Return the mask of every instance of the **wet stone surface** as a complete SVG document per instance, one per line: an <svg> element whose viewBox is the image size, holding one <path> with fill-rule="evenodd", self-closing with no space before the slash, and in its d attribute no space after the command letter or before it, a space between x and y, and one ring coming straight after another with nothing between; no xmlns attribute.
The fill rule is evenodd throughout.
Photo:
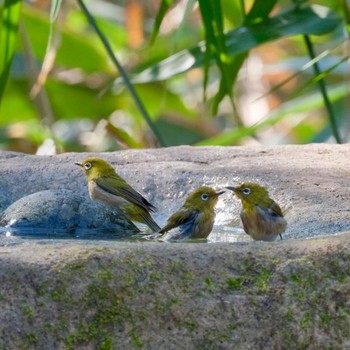
<svg viewBox="0 0 350 350"><path fill-rule="evenodd" d="M230 193L222 195L217 206L217 215L214 231L209 237L210 243L171 243L107 240L102 235L91 240L61 239L53 234L51 239L30 239L8 234L5 227L0 247L0 335L0 349L245 349L350 349L350 232L350 228L349 145L308 145L272 147L182 147L152 150L126 151L97 155L111 163L128 182L158 208L155 219L162 226L170 214L181 206L188 192L202 185L220 187L251 181L267 186L272 196L287 212L288 225L283 241L267 242L254 242L243 232L239 218L240 204ZM73 163L83 161L89 154L65 154L49 157L0 152L0 205L2 226L26 226L29 222L38 224L36 231L45 229L45 225L56 225L69 231L94 225L119 225L119 219L112 216L105 220L104 207L99 212L88 196L85 174Z"/></svg>
<svg viewBox="0 0 350 350"><path fill-rule="evenodd" d="M247 181L257 182L267 187L271 195L287 213L286 218L289 223L283 239L306 238L350 230L349 210L350 188L347 184L350 171L348 163L350 149L349 145L308 145L302 146L259 147L203 147L197 148L184 146L164 149L144 150L131 150L97 155L112 164L121 176L159 209L153 216L160 226L164 225L168 217L182 205L187 194L199 186L206 185L218 188ZM23 197L41 191L50 190L56 192L67 191L73 195L65 214L62 206L58 215L65 221L68 229L76 225L77 215L81 216L79 223L81 227L89 227L92 221L98 223L105 214L100 212L104 206L100 206L94 219L96 204L88 198L86 175L73 162L80 162L92 154L76 153L63 154L56 156L36 156L7 152L0 152L1 175L0 190L0 212ZM230 191L220 197L214 229L210 239L216 241L250 241L249 237L243 233L239 217L240 203ZM74 209L77 198L84 203L85 211L79 207L80 214ZM7 212L7 224L11 219L11 215ZM31 210L40 212L35 204ZM30 216L27 207L25 215Z"/></svg>
<svg viewBox="0 0 350 350"><path fill-rule="evenodd" d="M97 202L86 200L85 196L66 190L45 190L28 195L21 198L9 206L4 212L0 214L0 225L7 234L19 235L51 237L82 238L90 236L97 238L101 236L113 238L121 238L129 236L138 232L138 229L131 223L119 212L111 209Z"/></svg>

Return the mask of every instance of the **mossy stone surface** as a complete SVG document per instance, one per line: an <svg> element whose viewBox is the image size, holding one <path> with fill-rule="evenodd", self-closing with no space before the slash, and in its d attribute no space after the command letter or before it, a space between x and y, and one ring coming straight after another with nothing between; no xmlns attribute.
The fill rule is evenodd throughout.
<svg viewBox="0 0 350 350"><path fill-rule="evenodd" d="M2 339L0 346L5 349L173 349L346 349L350 343L350 243L350 233L334 237L332 242L324 238L269 243L213 244L167 244L143 243L81 243L77 241L32 243L29 250L25 245L2 248L0 258L1 267L0 324Z"/></svg>
<svg viewBox="0 0 350 350"><path fill-rule="evenodd" d="M272 147L181 147L165 149L115 152L97 155L111 163L121 175L159 209L154 218L161 226L170 214L181 206L188 192L202 185L218 187L249 181L255 181L268 187L273 198L283 207L290 208L287 215L288 225L283 242L253 242L242 232L243 243L180 243L176 244L93 240L21 240L12 245L4 241L0 249L0 349L245 349L350 349L350 189L348 185L350 172L350 145L309 145ZM22 197L41 191L70 191L81 197L90 206L85 175L73 163L83 161L89 154L64 154L48 158L0 151L0 209L4 210ZM217 211L217 225L239 226L240 203L229 193L221 196Z"/></svg>

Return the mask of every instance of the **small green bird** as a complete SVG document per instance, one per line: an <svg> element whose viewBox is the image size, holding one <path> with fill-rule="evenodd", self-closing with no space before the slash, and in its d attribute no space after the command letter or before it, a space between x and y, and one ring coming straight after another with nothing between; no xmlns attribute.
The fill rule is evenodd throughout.
<svg viewBox="0 0 350 350"><path fill-rule="evenodd" d="M216 191L209 187L203 186L190 193L185 202L180 210L171 215L164 227L157 232L162 235L161 240L166 241L183 241L189 239L207 238L213 227L215 216L214 208L218 200L219 195L223 194L225 191ZM151 238L156 238L156 236Z"/></svg>
<svg viewBox="0 0 350 350"><path fill-rule="evenodd" d="M242 203L242 209L240 215L245 232L255 240L270 241L274 241L279 235L282 240L282 233L285 232L287 226L287 222L283 215L282 211L278 204L272 199L269 196L268 191L264 187L254 183L246 182L236 187L226 187L227 189L232 190Z"/></svg>
<svg viewBox="0 0 350 350"><path fill-rule="evenodd" d="M128 218L132 221L136 221L145 224L154 232L160 230L160 228L150 215L150 212L153 212L157 209L135 190L121 177L117 174L112 166L105 161L99 158L95 158L91 157L86 159L83 163L75 163L85 171L88 179L88 187L90 199L99 201L112 207L117 207L121 209L127 218Z"/></svg>

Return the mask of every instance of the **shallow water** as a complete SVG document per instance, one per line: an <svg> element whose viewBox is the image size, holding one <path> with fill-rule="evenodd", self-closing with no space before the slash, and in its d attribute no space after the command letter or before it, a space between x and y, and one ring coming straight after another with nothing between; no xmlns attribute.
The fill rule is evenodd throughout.
<svg viewBox="0 0 350 350"><path fill-rule="evenodd" d="M157 240L147 240L142 236L151 233L143 227L139 227L142 232L133 234L128 233L122 234L96 229L91 229L77 230L73 233L61 229L25 228L17 229L1 227L0 230L0 246L7 246L28 243L34 240L37 241L74 240L91 241L108 241L137 242L145 242L164 243ZM212 232L207 239L195 240L189 240L185 243L227 243L248 242L253 240L239 227L226 226L220 225L222 226L215 226Z"/></svg>
<svg viewBox="0 0 350 350"><path fill-rule="evenodd" d="M55 227L64 227L69 225L58 224L49 228L35 227L31 226L32 222L24 220L24 224L19 227L16 223L16 220L11 220L6 227L0 227L0 246L16 244L22 244L23 242L37 240L71 240L96 241L100 240L109 241L122 241L133 242L146 241L142 234L151 234L150 230L144 226L136 224L130 231L124 231L120 226L115 228L101 229L94 228L90 229L82 229L72 225L72 230L52 228ZM239 214L241 207L240 201L229 191L218 198L219 200L216 206L216 215L214 228L208 239L200 240L188 240L187 243L226 243L249 242L254 241L243 230ZM185 194L180 191L175 191L167 193L166 200L161 211L154 213L154 218L161 227L166 224L167 218L180 207ZM221 178L204 176L203 180L203 184L214 188L221 189L228 185L233 185L243 182L239 177L230 178L227 183L223 184ZM293 238L291 233L286 232L283 237L284 239ZM280 201L283 207L291 206L287 199L287 202ZM147 240L147 242L161 242L158 240ZM191 183L193 179L189 178L187 182ZM133 231L138 229L142 232L139 233ZM47 225L46 221L43 225Z"/></svg>
<svg viewBox="0 0 350 350"><path fill-rule="evenodd" d="M12 244L20 244L27 240L54 239L67 239L90 240L128 240L131 238L131 234L126 232L124 233L98 229L76 229L73 233L63 229L37 228L18 228L14 229L12 228L0 227L0 246Z"/></svg>

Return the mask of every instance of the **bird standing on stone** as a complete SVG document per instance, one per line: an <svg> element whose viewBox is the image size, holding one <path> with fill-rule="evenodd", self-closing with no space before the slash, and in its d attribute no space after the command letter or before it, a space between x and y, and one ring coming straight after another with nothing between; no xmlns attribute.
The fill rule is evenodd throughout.
<svg viewBox="0 0 350 350"><path fill-rule="evenodd" d="M279 235L282 240L282 233L286 232L287 222L283 215L281 208L274 200L270 198L267 189L257 184L249 182L246 182L236 187L229 186L225 188L233 191L237 197L242 201L242 209L240 215L245 232L255 240L268 241L274 241Z"/></svg>
<svg viewBox="0 0 350 350"><path fill-rule="evenodd" d="M120 208L127 218L132 221L136 221L145 224L154 232L160 230L160 228L150 215L150 212L154 212L156 208L150 203L140 194L135 190L122 178L118 175L110 164L99 158L89 157L82 163L75 163L85 171L88 179L88 187L90 198L101 202L110 206Z"/></svg>
<svg viewBox="0 0 350 350"><path fill-rule="evenodd" d="M150 235L150 238L157 238L162 234L161 240L166 241L183 241L189 239L204 239L208 237L213 227L215 216L214 208L218 200L219 195L223 194L225 191L216 191L209 187L203 186L190 193L181 209L171 215L164 227L158 231L158 234Z"/></svg>

